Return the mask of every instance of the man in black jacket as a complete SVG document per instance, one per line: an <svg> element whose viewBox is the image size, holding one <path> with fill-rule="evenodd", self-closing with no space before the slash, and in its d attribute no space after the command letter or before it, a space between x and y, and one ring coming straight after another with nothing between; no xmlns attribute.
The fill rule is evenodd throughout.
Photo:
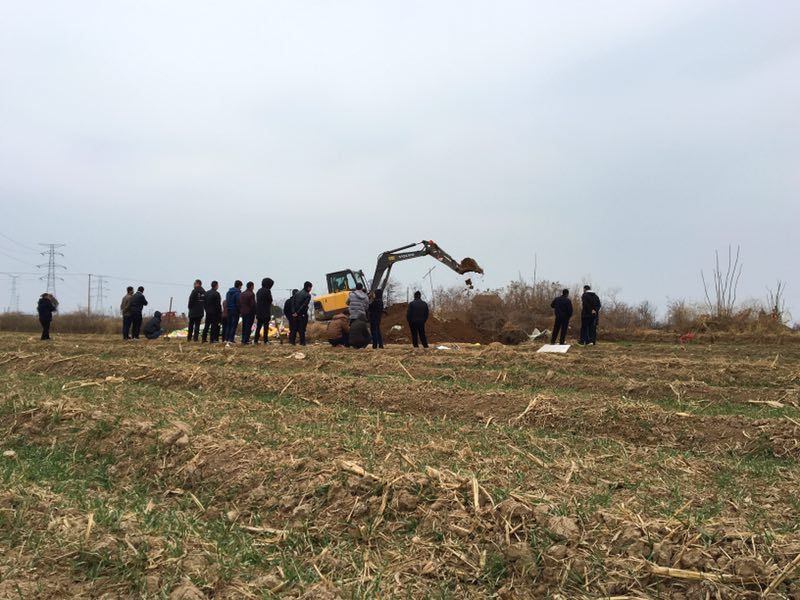
<svg viewBox="0 0 800 600"><path fill-rule="evenodd" d="M269 345L269 324L271 317L271 312L273 299L271 290L275 282L270 278L264 278L261 283L261 287L256 294L256 326L254 338L254 344L258 345L262 326L264 331L264 343Z"/></svg>
<svg viewBox="0 0 800 600"><path fill-rule="evenodd" d="M298 289L293 289L289 298L285 302L283 308L284 316L286 319L289 329L288 340L289 338L290 344L293 337L293 333L295 330L295 321L293 315L293 300L294 296L298 293Z"/></svg>
<svg viewBox="0 0 800 600"><path fill-rule="evenodd" d="M573 314L573 306L569 296L569 289L564 289L561 296L554 299L551 304L554 311L555 321L553 328L551 339L551 344L555 344L558 337L559 339L559 344L564 345L570 319Z"/></svg>
<svg viewBox="0 0 800 600"><path fill-rule="evenodd" d="M582 303L581 320L580 345L592 344L596 346L597 328L599 317L599 311L601 308L601 303L597 294L591 290L590 285L585 285L581 299Z"/></svg>
<svg viewBox="0 0 800 600"><path fill-rule="evenodd" d="M130 301L129 308L132 328L131 337L134 339L139 339L142 322L142 313L143 309L148 303L144 295L144 286L139 286L136 293L133 296Z"/></svg>
<svg viewBox="0 0 800 600"><path fill-rule="evenodd" d="M207 342L209 331L210 329L210 342L215 343L219 341L220 331L220 326L222 315L221 297L218 288L218 281L212 281L210 290L205 294L204 299L205 316L206 318L202 334L202 342Z"/></svg>
<svg viewBox="0 0 800 600"><path fill-rule="evenodd" d="M299 332L300 346L306 346L306 330L308 322L308 312L311 299L312 282L306 281L302 289L293 296L292 301L292 316L294 320L294 330L290 332L290 344L294 345L296 342L296 337Z"/></svg>
<svg viewBox="0 0 800 600"><path fill-rule="evenodd" d="M37 310L42 329L41 340L49 340L51 339L49 334L53 312L57 311L58 302L50 293L43 293L38 301Z"/></svg>
<svg viewBox="0 0 800 600"><path fill-rule="evenodd" d="M412 343L414 347L419 347L420 341L424 348L428 348L428 343L425 331L425 324L429 317L429 309L427 303L422 300L420 291L415 291L414 296L414 300L408 305L407 314L407 319L412 337Z"/></svg>
<svg viewBox="0 0 800 600"><path fill-rule="evenodd" d="M161 326L161 312L155 311L153 316L145 325L143 329L143 333L148 340L154 340L161 336L164 332L164 330Z"/></svg>
<svg viewBox="0 0 800 600"><path fill-rule="evenodd" d="M200 330L200 325L204 315L205 307L205 290L203 289L201 280L196 279L188 301L188 314L189 320L187 342L198 341Z"/></svg>

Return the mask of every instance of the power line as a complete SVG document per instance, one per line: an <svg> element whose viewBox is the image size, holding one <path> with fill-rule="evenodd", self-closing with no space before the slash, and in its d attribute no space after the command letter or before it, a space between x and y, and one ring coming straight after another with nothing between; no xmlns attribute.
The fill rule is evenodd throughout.
<svg viewBox="0 0 800 600"><path fill-rule="evenodd" d="M28 261L18 258L9 253L1 248L0 249L0 254L2 254L7 257L20 263L28 266L32 266Z"/></svg>
<svg viewBox="0 0 800 600"><path fill-rule="evenodd" d="M39 250L26 245L0 232L0 236L8 240L24 249L29 252L35 253L39 254Z"/></svg>
<svg viewBox="0 0 800 600"><path fill-rule="evenodd" d="M47 275L40 278L47 281L46 291L51 294L56 295L56 279L63 281L63 278L56 276L56 268L67 269L62 265L56 263L56 256L64 256L62 252L57 252L57 249L65 246L67 244L59 243L40 243L40 245L48 248L48 250L41 252L41 256L47 256L49 261L45 264L37 265L38 269L47 266Z"/></svg>

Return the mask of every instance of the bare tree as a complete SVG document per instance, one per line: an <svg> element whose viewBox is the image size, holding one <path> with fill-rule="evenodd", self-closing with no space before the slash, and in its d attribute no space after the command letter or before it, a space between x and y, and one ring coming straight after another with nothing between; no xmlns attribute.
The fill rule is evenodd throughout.
<svg viewBox="0 0 800 600"><path fill-rule="evenodd" d="M727 263L724 272L720 265L719 251L715 251L715 267L712 272L711 289L701 269L701 277L704 288L706 305L715 317L728 317L732 315L736 303L738 286L742 270L740 262L740 249L738 245L735 254L729 244Z"/></svg>
<svg viewBox="0 0 800 600"><path fill-rule="evenodd" d="M768 289L767 296L767 305L770 316L782 323L787 321L785 295L786 286L785 282L778 280L775 289Z"/></svg>

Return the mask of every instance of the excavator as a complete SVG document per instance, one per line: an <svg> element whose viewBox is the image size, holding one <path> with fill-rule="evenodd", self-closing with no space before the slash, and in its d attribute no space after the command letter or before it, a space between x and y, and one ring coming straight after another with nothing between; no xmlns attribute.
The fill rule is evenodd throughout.
<svg viewBox="0 0 800 600"><path fill-rule="evenodd" d="M314 298L315 319L322 321L329 320L346 309L350 290L356 289L356 284L361 283L366 291L371 294L377 289L385 289L394 263L426 256L432 257L459 274L474 273L482 274L483 270L473 258L466 258L459 262L452 257L433 241L425 240L418 243L413 243L381 253L378 257L374 275L369 286L362 270L356 271L349 269L328 273L326 277L328 293ZM468 278L465 283L472 289L472 281Z"/></svg>

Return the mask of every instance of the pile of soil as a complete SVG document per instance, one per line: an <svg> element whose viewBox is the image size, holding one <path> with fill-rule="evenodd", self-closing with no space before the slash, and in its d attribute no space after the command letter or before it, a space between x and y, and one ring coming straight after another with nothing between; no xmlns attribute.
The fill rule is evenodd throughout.
<svg viewBox="0 0 800 600"><path fill-rule="evenodd" d="M528 334L520 328L510 323L506 323L500 332L498 338L501 343L508 345L517 345L529 339Z"/></svg>
<svg viewBox="0 0 800 600"><path fill-rule="evenodd" d="M487 343L492 341L492 336L482 332L470 323L456 319L443 321L431 316L426 324L426 332L429 342L433 343L450 342L473 343ZM410 331L406 319L407 303L392 304L387 310L388 314L384 316L381 327L384 340L390 343L409 343L411 339ZM399 330L391 330L398 325L402 328Z"/></svg>

